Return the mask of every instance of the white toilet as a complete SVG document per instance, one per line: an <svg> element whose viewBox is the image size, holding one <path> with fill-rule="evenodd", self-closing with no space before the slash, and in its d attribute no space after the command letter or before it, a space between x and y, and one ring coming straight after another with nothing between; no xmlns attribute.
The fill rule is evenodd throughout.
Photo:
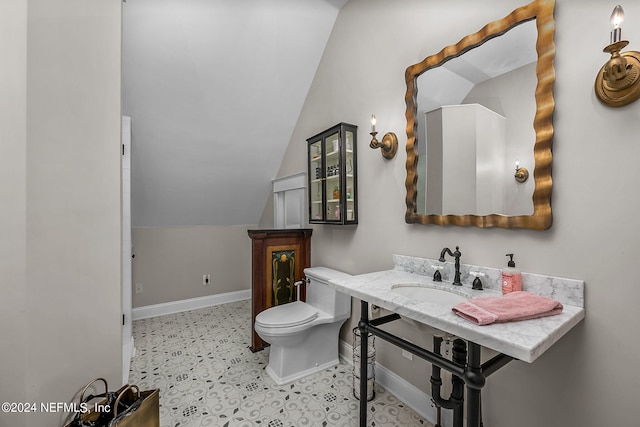
<svg viewBox="0 0 640 427"><path fill-rule="evenodd" d="M339 331L344 321L350 317L351 309L351 297L335 290L327 285L330 279L348 277L348 274L324 267L314 267L303 270L307 279L306 294L306 302L297 301L267 309L256 316L255 330L260 337L271 345L268 365L265 372L279 385L291 382L338 364Z"/></svg>

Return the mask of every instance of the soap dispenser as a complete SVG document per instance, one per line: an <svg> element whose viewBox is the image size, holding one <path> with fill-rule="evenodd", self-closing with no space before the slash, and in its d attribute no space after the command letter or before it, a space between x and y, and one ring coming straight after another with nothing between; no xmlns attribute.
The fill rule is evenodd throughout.
<svg viewBox="0 0 640 427"><path fill-rule="evenodd" d="M520 271L516 267L516 265L513 259L514 254L507 254L505 255L511 258L508 262L508 267L502 270L502 293L505 294L516 291L522 291L521 276Z"/></svg>

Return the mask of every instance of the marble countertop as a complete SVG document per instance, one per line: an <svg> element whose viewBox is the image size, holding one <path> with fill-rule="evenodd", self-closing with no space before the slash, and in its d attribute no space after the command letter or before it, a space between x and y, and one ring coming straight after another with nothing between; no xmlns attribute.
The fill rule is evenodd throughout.
<svg viewBox="0 0 640 427"><path fill-rule="evenodd" d="M404 266L394 258L395 269L330 280L329 285L342 292L423 324L529 363L535 360L585 317L583 305L583 282L571 279L559 279L561 285L567 285L560 289L556 289L558 283L549 278L541 280L543 276L531 275L527 278L523 273L523 290L544 296L553 297L563 303L563 312L557 315L531 320L478 326L454 314L449 307L422 301L411 300L391 290L393 285L404 284L415 284L444 289L471 298L480 297L499 296L502 292L490 287L480 291L471 290L471 285L463 281L463 287L455 287L443 276L443 282L434 283L429 275L419 274Z"/></svg>

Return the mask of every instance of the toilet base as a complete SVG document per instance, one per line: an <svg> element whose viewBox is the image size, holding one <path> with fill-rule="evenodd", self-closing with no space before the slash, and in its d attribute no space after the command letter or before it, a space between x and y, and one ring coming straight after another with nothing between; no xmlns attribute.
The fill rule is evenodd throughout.
<svg viewBox="0 0 640 427"><path fill-rule="evenodd" d="M292 374L285 377L281 377L268 365L265 370L269 376L276 384L280 386L289 383L294 382L305 377L316 373L326 369L331 368L339 364L339 359L336 359L321 365L315 366L307 370Z"/></svg>
<svg viewBox="0 0 640 427"><path fill-rule="evenodd" d="M338 348L339 344L339 329L346 319L342 319L336 322L317 325L302 333L287 337L264 337L265 340L272 338L269 350L269 361L265 371L279 386L302 378L322 370L336 366L339 362Z"/></svg>

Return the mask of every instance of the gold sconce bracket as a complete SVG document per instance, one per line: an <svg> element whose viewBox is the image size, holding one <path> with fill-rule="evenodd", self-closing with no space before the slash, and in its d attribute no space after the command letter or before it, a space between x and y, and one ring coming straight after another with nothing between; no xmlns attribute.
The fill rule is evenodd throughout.
<svg viewBox="0 0 640 427"><path fill-rule="evenodd" d="M599 71L595 83L595 92L599 100L604 104L611 107L619 107L630 104L640 98L640 52L633 51L621 52L619 51L628 44L628 41L619 41L606 46L603 51L610 54L611 58L607 62Z"/></svg>
<svg viewBox="0 0 640 427"><path fill-rule="evenodd" d="M523 167L521 167L516 169L514 176L517 182L522 183L526 182L528 180L529 174L528 170Z"/></svg>
<svg viewBox="0 0 640 427"><path fill-rule="evenodd" d="M370 145L371 148L374 149L380 148L383 157L387 159L393 159L397 151L398 145L398 141L397 137L395 133L389 132L384 135L380 143L376 138L377 132L370 132L372 139Z"/></svg>

